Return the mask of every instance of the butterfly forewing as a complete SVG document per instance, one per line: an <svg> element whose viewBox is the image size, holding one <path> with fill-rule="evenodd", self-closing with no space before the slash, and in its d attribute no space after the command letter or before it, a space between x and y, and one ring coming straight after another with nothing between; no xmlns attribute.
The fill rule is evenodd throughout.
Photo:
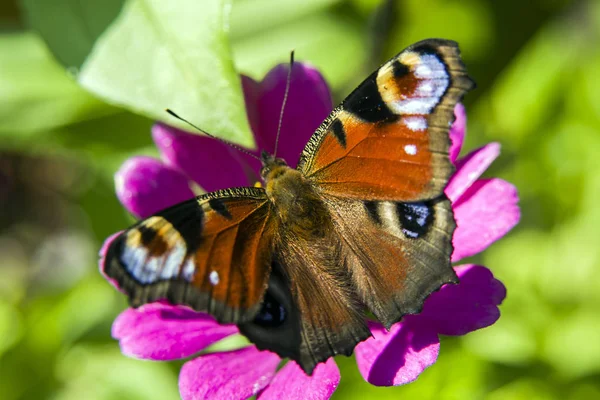
<svg viewBox="0 0 600 400"><path fill-rule="evenodd" d="M441 195L453 168L448 156L449 143L448 130L454 118L453 111L457 102L473 86L459 57L459 51L455 42L443 40L428 40L413 45L385 64L362 83L330 116L321 126L310 140L301 156L298 169L324 192L347 198L402 201L420 201L434 198Z"/></svg>
<svg viewBox="0 0 600 400"><path fill-rule="evenodd" d="M137 306L160 299L168 300L172 303L187 305L198 311L209 312L221 322L243 322L253 318L260 306L269 276L272 253L273 226L270 222L270 206L261 188L237 188L211 193L174 206L140 222L117 237L109 247L103 267L106 274L117 281L119 287L127 293L133 306Z"/></svg>

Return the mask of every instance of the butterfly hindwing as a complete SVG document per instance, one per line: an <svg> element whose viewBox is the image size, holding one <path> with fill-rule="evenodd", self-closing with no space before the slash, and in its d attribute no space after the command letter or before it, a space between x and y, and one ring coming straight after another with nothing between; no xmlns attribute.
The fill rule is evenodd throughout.
<svg viewBox="0 0 600 400"><path fill-rule="evenodd" d="M263 190L259 188L236 188L210 193L166 209L142 221L120 234L110 245L103 266L105 274L116 281L120 288L128 295L133 306L137 306L164 298L174 304L187 305L198 311L208 312L221 322L241 322L252 319L260 307L270 274L273 230L270 224L270 206Z"/></svg>
<svg viewBox="0 0 600 400"><path fill-rule="evenodd" d="M388 328L404 315L419 312L426 297L444 284L457 282L453 269L449 267L449 258L452 251L451 240L455 225L451 212L450 202L443 196L432 201L417 203L404 203L387 201L371 202L323 197L324 203L331 216L319 237L306 237L281 226L277 234L275 260L263 309L254 321L240 325L240 331L261 349L267 349L296 361L309 375L318 363L338 354L350 355L357 344L370 336L364 317L364 305Z"/></svg>
<svg viewBox="0 0 600 400"><path fill-rule="evenodd" d="M451 202L442 196L434 200L415 203L408 203L388 201L360 201L347 199L329 198L326 203L330 209L336 232L345 245L346 253L344 257L357 295L372 313L388 328L407 314L419 313L426 297L446 283L457 283L457 278L450 264L450 258L452 251L452 235L456 226L452 215Z"/></svg>
<svg viewBox="0 0 600 400"><path fill-rule="evenodd" d="M338 354L350 355L357 343L371 336L364 319L363 306L353 292L352 283L342 256L342 245L331 229L325 229L326 234L317 238L305 238L283 228L278 233L276 256L277 261L273 267L273 276L267 293L272 293L272 301L285 307L286 317L280 324L265 326L256 320L250 324L240 326L240 330L260 348L274 351L297 362L306 373L310 374L318 363Z"/></svg>
<svg viewBox="0 0 600 400"><path fill-rule="evenodd" d="M368 78L335 109L310 140L301 156L298 169L324 192L346 198L401 201L409 202L431 199L440 195L454 169L448 157L449 141L448 130L454 118L454 106L474 84L467 75L455 42L445 40L431 39L414 44L386 63Z"/></svg>

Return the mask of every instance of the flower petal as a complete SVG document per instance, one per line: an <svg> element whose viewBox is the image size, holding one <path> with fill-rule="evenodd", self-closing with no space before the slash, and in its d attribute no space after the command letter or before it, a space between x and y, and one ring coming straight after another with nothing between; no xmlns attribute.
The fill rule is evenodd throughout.
<svg viewBox="0 0 600 400"><path fill-rule="evenodd" d="M115 175L115 183L117 196L126 209L139 218L146 218L159 211L175 204L192 198L194 195L189 186L187 178L177 170L166 166L161 162L153 158L138 156L127 160Z"/></svg>
<svg viewBox="0 0 600 400"><path fill-rule="evenodd" d="M406 384L416 379L424 369L436 362L439 351L439 341L437 333L434 329L425 325L408 321L394 324L388 333L380 324L371 323L370 327L373 337L357 345L355 351L358 368L365 380L376 386L389 386Z"/></svg>
<svg viewBox="0 0 600 400"><path fill-rule="evenodd" d="M254 135L256 150L250 152L259 157L262 149L263 151L268 144L263 142L261 137L257 134L260 130L260 114L258 100L261 93L261 88L260 83L242 74L241 79L244 95L246 111L249 122ZM240 152L238 154L244 166L248 171L246 175L250 176L250 185L260 180L260 171L262 167L262 163L253 157L244 153Z"/></svg>
<svg viewBox="0 0 600 400"><path fill-rule="evenodd" d="M520 218L520 210L518 206L518 196L516 188L511 184L501 179L482 179L477 181L461 196L459 201L453 204L455 218L458 225L453 237L454 250L452 256L452 262L481 252L494 242L502 237L516 225Z"/></svg>
<svg viewBox="0 0 600 400"><path fill-rule="evenodd" d="M99 252L99 269L102 276L114 287L121 292L124 293L124 291L119 287L118 282L110 277L104 272L103 267L106 254L109 246L112 242L121 232L121 231L108 236L104 242Z"/></svg>
<svg viewBox="0 0 600 400"><path fill-rule="evenodd" d="M462 103L458 103L455 107L454 112L456 118L450 129L449 133L451 144L449 151L450 159L454 164L457 159L463 144L466 133L466 113L464 105Z"/></svg>
<svg viewBox="0 0 600 400"><path fill-rule="evenodd" d="M170 360L188 357L197 353L212 344L226 337L238 332L236 325L219 325L209 314L199 313L184 307L174 306L164 302L154 302L135 309L129 308L122 312L115 320L112 327L112 336L119 341L122 352L126 355L137 358L156 360Z"/></svg>
<svg viewBox="0 0 600 400"><path fill-rule="evenodd" d="M259 128L259 120L258 99L260 95L260 84L253 79L247 76L241 75L241 80L245 103L246 112L251 128L253 132L257 132Z"/></svg>
<svg viewBox="0 0 600 400"><path fill-rule="evenodd" d="M304 63L294 63L292 71L289 92L282 122L280 143L277 156L283 158L292 167L296 166L301 152L315 130L324 120L332 109L332 101L329 89L322 75L313 67ZM279 116L281 111L289 68L289 64L280 64L271 70L265 77L261 83L261 95L259 99L260 120L258 136L260 136L260 142L264 144L267 151L274 151L279 122Z"/></svg>
<svg viewBox="0 0 600 400"><path fill-rule="evenodd" d="M418 319L418 323L425 323L436 328L438 333L446 335L463 335L467 333L494 324L501 314L498 308L506 296L506 290L502 282L494 278L490 270L482 266L476 265L463 265L455 269L460 281L457 285L446 285L439 291L432 294L426 301L422 313L406 318Z"/></svg>
<svg viewBox="0 0 600 400"><path fill-rule="evenodd" d="M270 384L262 391L258 397L259 400L277 400L281 399L300 400L325 400L330 398L338 386L340 379L340 371L332 358L324 363L318 364L311 376L307 376L299 366L293 361L288 362L277 374Z"/></svg>
<svg viewBox="0 0 600 400"><path fill-rule="evenodd" d="M254 345L239 350L228 352L206 354L184 364L181 370L179 378L179 386L180 394L183 400L202 399L246 399L256 394L270 382L280 361L279 357L273 353L265 351L258 351Z"/></svg>
<svg viewBox="0 0 600 400"><path fill-rule="evenodd" d="M456 164L456 172L451 178L445 190L446 194L453 203L457 201L461 196L473 182L478 179L498 156L500 152L500 145L497 143L490 143L472 152L465 157L460 159Z"/></svg>
<svg viewBox="0 0 600 400"><path fill-rule="evenodd" d="M188 133L161 123L156 123L152 129L152 136L166 164L181 171L208 192L230 187L247 186L250 181L239 159L239 151L211 137Z"/></svg>

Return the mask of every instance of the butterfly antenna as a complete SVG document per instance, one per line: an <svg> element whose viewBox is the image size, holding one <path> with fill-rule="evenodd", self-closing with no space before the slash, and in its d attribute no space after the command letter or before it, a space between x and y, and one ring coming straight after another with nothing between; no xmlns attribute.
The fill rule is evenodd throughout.
<svg viewBox="0 0 600 400"><path fill-rule="evenodd" d="M192 123L176 114L175 112L169 109L166 109L166 112L177 119L183 122L192 127L198 131L208 136L225 144L250 156L260 161L262 160L259 157L255 155L243 148L211 134L201 129Z"/></svg>
<svg viewBox="0 0 600 400"><path fill-rule="evenodd" d="M287 77L285 91L279 118L279 120L277 132L275 145L274 156L276 156L278 148L278 145L283 118L285 106L286 104L289 92L291 80L291 75L294 63L294 50L292 50L290 54L290 66Z"/></svg>

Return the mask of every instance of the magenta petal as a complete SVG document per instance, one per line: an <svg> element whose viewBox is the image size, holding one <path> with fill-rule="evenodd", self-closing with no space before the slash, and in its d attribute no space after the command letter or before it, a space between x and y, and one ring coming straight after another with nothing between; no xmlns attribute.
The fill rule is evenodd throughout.
<svg viewBox="0 0 600 400"><path fill-rule="evenodd" d="M161 302L157 302L144 305L136 309L130 308L122 312L113 323L112 336L119 341L122 352L128 356L145 359L158 360L170 360L188 357L199 352L208 346L226 337L238 332L236 325L220 325L209 315L196 312L190 309Z"/></svg>
<svg viewBox="0 0 600 400"><path fill-rule="evenodd" d="M492 275L491 271L482 266L474 265L466 265L454 268L461 282L457 285L446 285L439 291L432 294L426 301L422 312L418 315L410 316L421 323L426 323L434 327L438 333L446 335L463 335L469 332L486 327L496 322L500 315L499 307L506 295L506 290L503 284Z"/></svg>
<svg viewBox="0 0 600 400"><path fill-rule="evenodd" d="M457 201L470 185L478 179L498 156L500 152L500 145L497 143L490 143L472 152L465 157L460 159L456 164L456 172L451 178L445 190L446 194L453 203Z"/></svg>
<svg viewBox="0 0 600 400"><path fill-rule="evenodd" d="M329 359L327 362L317 365L312 376L307 376L299 366L293 361L288 362L277 374L270 384L264 390L258 397L259 400L277 400L281 399L300 400L325 400L330 398L338 386L340 379L340 373L338 368L333 359Z"/></svg>
<svg viewBox="0 0 600 400"><path fill-rule="evenodd" d="M518 194L516 188L511 184L501 179L482 179L475 182L460 198L453 206L457 227L453 237L454 250L452 256L452 262L481 252L494 242L502 237L516 225L520 218L520 210L518 206Z"/></svg>
<svg viewBox="0 0 600 400"><path fill-rule="evenodd" d="M260 120L259 117L258 103L258 99L260 95L260 84L248 76L242 75L241 80L243 91L245 103L246 112L250 126L253 132L258 132ZM261 149L257 142L257 146Z"/></svg>
<svg viewBox="0 0 600 400"><path fill-rule="evenodd" d="M300 154L311 136L318 127L332 110L332 101L329 89L322 75L313 67L303 63L294 63L292 72L290 88L283 119L279 147L277 156L283 158L290 166L295 167L299 159ZM272 69L265 77L261 84L261 95L259 99L260 121L258 134L261 142L265 144L267 151L272 152L274 148L289 66L288 64L281 64Z"/></svg>
<svg viewBox="0 0 600 400"><path fill-rule="evenodd" d="M265 351L258 351L254 345L238 350L229 352L206 354L184 364L180 372L179 383L180 394L183 400L202 399L246 399L259 393L271 380L280 361L279 357L273 353Z"/></svg>
<svg viewBox="0 0 600 400"><path fill-rule="evenodd" d="M158 123L153 126L152 135L165 163L181 171L207 191L213 191L230 187L247 186L249 182L248 177L239 159L238 151L219 141L209 137L188 133L172 127Z"/></svg>
<svg viewBox="0 0 600 400"><path fill-rule="evenodd" d="M259 157L261 151L267 148L271 143L264 143L263 139L258 133L260 130L260 113L258 100L261 94L261 88L260 84L249 77L242 75L241 78L244 95L246 111L249 122L254 135L256 150L250 152ZM241 162L248 171L246 175L249 175L250 185L260 180L260 172L262 165L260 161L249 155L239 152L238 153Z"/></svg>
<svg viewBox="0 0 600 400"><path fill-rule="evenodd" d="M357 345L355 351L358 368L365 380L376 386L388 386L405 384L415 380L425 368L435 363L439 352L439 339L436 331L427 325L408 322L394 324L388 333L380 324L371 323L370 327L373 337Z"/></svg>
<svg viewBox="0 0 600 400"><path fill-rule="evenodd" d="M188 183L188 179L180 172L165 165L152 157L131 157L126 161L115 175L116 195L128 211L140 218L146 218L163 209L194 197Z"/></svg>
<svg viewBox="0 0 600 400"><path fill-rule="evenodd" d="M451 144L449 151L450 159L454 164L457 159L463 144L466 133L466 113L464 105L462 103L458 103L455 107L454 112L456 118L450 129L449 133Z"/></svg>
<svg viewBox="0 0 600 400"><path fill-rule="evenodd" d="M116 237L120 235L121 231L109 236L104 242L99 252L99 269L102 276L114 287L118 290L124 293L122 289L118 285L117 281L111 278L104 272L103 267L106 254L109 246Z"/></svg>

